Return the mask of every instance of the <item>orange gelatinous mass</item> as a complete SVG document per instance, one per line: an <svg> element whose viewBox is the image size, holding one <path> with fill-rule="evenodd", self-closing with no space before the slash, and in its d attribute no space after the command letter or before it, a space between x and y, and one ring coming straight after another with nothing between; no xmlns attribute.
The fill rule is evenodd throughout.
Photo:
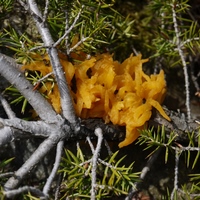
<svg viewBox="0 0 200 200"><path fill-rule="evenodd" d="M166 83L164 77L164 72L161 70L159 74L149 76L142 71L142 64L148 61L147 59L141 59L141 55L134 56L132 55L122 63L113 60L112 55L108 54L95 55L89 59L73 64L65 58L60 56L60 60L66 75L66 79L69 84L74 103L74 107L78 116L82 118L92 118L96 117L105 119L105 123L111 122L121 126L126 126L126 139L119 144L120 148L128 145L135 141L139 137L139 132L150 118L152 114L152 107L156 108L165 119L170 120L170 119L166 114L161 106L161 104L164 98L166 90ZM61 112L60 99L58 88L56 84L52 88L47 81L39 90L47 96L49 101L57 112ZM41 59L31 63L31 64L23 66L24 69L41 71L44 76L53 70L51 67L45 65L44 60ZM47 56L45 56L45 60L49 60Z"/></svg>

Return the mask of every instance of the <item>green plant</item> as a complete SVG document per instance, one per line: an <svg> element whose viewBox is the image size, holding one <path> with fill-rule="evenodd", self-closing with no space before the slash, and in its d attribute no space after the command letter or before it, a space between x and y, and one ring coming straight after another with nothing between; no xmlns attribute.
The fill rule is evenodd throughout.
<svg viewBox="0 0 200 200"><path fill-rule="evenodd" d="M118 151L104 160L98 159L97 172L96 170L97 175L96 188L96 199L108 198L114 196L127 195L131 187L134 187L134 183L138 181L138 173L132 173L133 167L133 163L127 167L121 164L125 158L125 156L118 160L116 160L117 154L118 156ZM65 197L72 198L78 197L84 199L90 198L90 193L92 174L91 170L92 168L91 159L86 159L85 156L80 148L77 148L77 152L75 156L70 150L65 150L65 155L62 160L61 165L61 169L58 171L63 174L62 191L61 189L62 196L61 200L67 198Z"/></svg>
<svg viewBox="0 0 200 200"><path fill-rule="evenodd" d="M0 20L5 19L6 15L5 17L5 13L8 14L12 11L13 7L13 5L14 1L12 0L2 0L0 3Z"/></svg>
<svg viewBox="0 0 200 200"><path fill-rule="evenodd" d="M147 144L147 147L144 149L146 150L150 148L154 148L154 149L149 156L156 152L158 149L162 147L165 148L165 162L167 162L169 153L169 150L173 148L173 145L175 140L178 135L176 133L172 132L170 134L166 134L165 128L163 125L161 128L159 125L157 129L154 128L154 127L147 129L145 129L141 131L141 135L138 140L138 142L140 145L145 144Z"/></svg>

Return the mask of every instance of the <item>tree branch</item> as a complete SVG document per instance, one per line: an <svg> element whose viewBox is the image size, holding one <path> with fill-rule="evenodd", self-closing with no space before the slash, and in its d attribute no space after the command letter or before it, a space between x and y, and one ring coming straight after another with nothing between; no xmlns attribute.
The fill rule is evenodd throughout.
<svg viewBox="0 0 200 200"><path fill-rule="evenodd" d="M56 174L60 164L62 152L64 144L64 141L60 141L57 145L56 156L54 166L50 175L47 180L45 185L43 189L43 194L44 192L45 196L48 196L49 191L54 178L55 178Z"/></svg>
<svg viewBox="0 0 200 200"><path fill-rule="evenodd" d="M21 187L17 189L9 191L5 191L4 193L8 198L12 198L19 194L26 192L30 192L36 195L36 196L43 197L44 197L44 195L40 190L35 188L36 187L23 186L25 187Z"/></svg>
<svg viewBox="0 0 200 200"><path fill-rule="evenodd" d="M2 54L0 54L0 63L1 65L0 70L0 74L5 78L18 89L21 94L26 98L40 117L40 118L44 120L52 123L58 120L57 114L55 112L50 104L44 98L38 91L34 91L33 88L32 84L24 77L23 73L18 70L13 64L14 63L9 62L7 58Z"/></svg>
<svg viewBox="0 0 200 200"><path fill-rule="evenodd" d="M14 139L13 132L14 132L12 128L8 127L1 127L0 130L0 147L1 147L6 144L10 142Z"/></svg>
<svg viewBox="0 0 200 200"><path fill-rule="evenodd" d="M81 9L76 17L73 22L71 26L69 28L68 25L68 21L66 21L66 25L65 32L63 36L59 38L57 42L55 42L53 46L55 47L60 44L61 41L66 38L75 26L79 18L81 13L84 6L82 6L82 9ZM67 16L66 19L68 20Z"/></svg>
<svg viewBox="0 0 200 200"><path fill-rule="evenodd" d="M35 0L28 0L28 3L30 8L30 12L32 15L36 23L36 25L44 43L44 45L49 47L47 51L49 55L51 64L53 68L53 70L58 86L60 93L62 109L63 114L66 119L76 127L77 123L77 120L73 106L69 88L66 80L64 74L63 69L60 62L57 49L53 46L54 42L52 38L46 22L47 21L39 20L43 18L42 17L41 13L38 8L36 3Z"/></svg>
<svg viewBox="0 0 200 200"><path fill-rule="evenodd" d="M181 45L180 35L180 31L178 30L178 26L177 17L175 9L175 3L171 5L172 10L173 22L176 38L176 44L183 67L184 74L185 80L185 85L186 99L185 103L187 111L187 116L189 122L191 119L191 114L190 101L189 84L189 79L188 75L187 66L183 51Z"/></svg>
<svg viewBox="0 0 200 200"><path fill-rule="evenodd" d="M103 141L103 136L101 128L96 128L95 130L95 134L98 138L97 145L95 150L93 154L92 163L92 175L91 190L91 198L89 199L94 200L95 200L96 186L96 173L97 167L98 157L100 153L102 141Z"/></svg>
<svg viewBox="0 0 200 200"><path fill-rule="evenodd" d="M0 94L0 101L8 117L8 118L12 119L10 118L15 118L16 116L14 112L12 110L9 104L4 97Z"/></svg>
<svg viewBox="0 0 200 200"><path fill-rule="evenodd" d="M21 168L20 168L16 171L14 176L9 179L8 180L5 184L4 186L5 190L11 190L17 187L24 178L33 168L54 146L58 143L60 139L59 135L53 134L52 135L42 142L36 150L27 161L23 164Z"/></svg>
<svg viewBox="0 0 200 200"><path fill-rule="evenodd" d="M50 4L49 0L46 0L45 3L45 7L43 15L43 21L44 23L47 19L48 13L49 2Z"/></svg>
<svg viewBox="0 0 200 200"><path fill-rule="evenodd" d="M14 128L26 133L30 133L34 135L34 136L43 137L48 137L50 135L52 128L53 125L46 124L45 122L41 121L28 121L17 118L9 119L4 119L0 118L0 123L4 126L11 127L9 128Z"/></svg>

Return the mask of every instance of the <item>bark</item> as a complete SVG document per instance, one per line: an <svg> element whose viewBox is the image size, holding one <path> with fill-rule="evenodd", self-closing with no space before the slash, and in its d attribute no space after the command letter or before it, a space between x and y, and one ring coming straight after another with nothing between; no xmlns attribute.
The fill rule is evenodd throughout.
<svg viewBox="0 0 200 200"><path fill-rule="evenodd" d="M18 89L21 94L26 98L31 105L42 120L52 123L56 122L58 119L58 117L56 113L53 109L51 105L47 102L37 90L33 90L33 87L31 83L25 78L23 73L18 70L13 63L9 62L6 57L1 54L0 55L0 63L1 65L0 70L0 74L5 78Z"/></svg>
<svg viewBox="0 0 200 200"><path fill-rule="evenodd" d="M60 138L56 135L54 133L54 135L50 137L45 140L40 145L37 149L31 156L22 166L22 167L15 172L14 176L13 176L6 182L4 186L5 190L10 190L15 188L18 186L28 173L30 173L34 166L52 149L58 142Z"/></svg>
<svg viewBox="0 0 200 200"><path fill-rule="evenodd" d="M33 0L29 0L28 3L30 8L30 12L32 15L35 21L38 30L41 36L45 46L48 46L47 51L50 57L50 61L53 68L53 70L59 89L61 99L62 111L63 116L71 123L74 127L75 128L78 121L73 107L72 100L67 82L64 75L63 69L60 62L58 55L58 52L55 46L53 48L54 42L49 31L47 23L43 19L42 15L37 6L36 2Z"/></svg>

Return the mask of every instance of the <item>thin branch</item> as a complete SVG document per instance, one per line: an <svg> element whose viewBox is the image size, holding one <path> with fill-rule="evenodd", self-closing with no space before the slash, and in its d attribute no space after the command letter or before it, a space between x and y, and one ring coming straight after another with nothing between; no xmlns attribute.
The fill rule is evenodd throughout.
<svg viewBox="0 0 200 200"><path fill-rule="evenodd" d="M112 152L110 147L106 139L104 139L104 144L108 152L108 155L111 156L112 156L113 152Z"/></svg>
<svg viewBox="0 0 200 200"><path fill-rule="evenodd" d="M58 39L59 40L55 42L53 46L54 47L55 47L60 44L60 42L64 39L65 39L75 26L79 18L81 13L84 6L83 5L81 9L75 18L71 26L68 28L68 20L66 20L66 26L64 35Z"/></svg>
<svg viewBox="0 0 200 200"><path fill-rule="evenodd" d="M10 177L14 175L14 172L6 172L8 173L4 173L0 174L0 178L2 179L3 178Z"/></svg>
<svg viewBox="0 0 200 200"><path fill-rule="evenodd" d="M90 138L91 137L86 137L86 141L87 140L91 150L94 155L94 152L95 150Z"/></svg>
<svg viewBox="0 0 200 200"><path fill-rule="evenodd" d="M179 166L178 168L179 162L180 152L178 147L176 147L175 152L175 162L174 177L174 186L173 190L171 194L171 200L175 199L174 198L175 192L177 192L178 188L178 172Z"/></svg>
<svg viewBox="0 0 200 200"><path fill-rule="evenodd" d="M96 186L96 175L97 165L98 157L100 153L102 143L103 139L102 129L100 128L96 128L95 130L95 134L98 138L97 145L95 150L93 154L92 163L92 173L91 171L92 176L91 189L91 198L89 199L94 200L95 200Z"/></svg>
<svg viewBox="0 0 200 200"><path fill-rule="evenodd" d="M30 192L36 195L36 196L43 197L44 197L44 195L40 190L35 188L36 187L23 186L25 187L21 187L19 188L14 190L6 191L4 193L7 197L8 198L12 198L16 196L17 195L22 194L20 193Z"/></svg>
<svg viewBox="0 0 200 200"><path fill-rule="evenodd" d="M175 9L175 5L173 4L170 6L172 7L172 11L173 23L176 36L176 44L179 54L180 57L182 62L184 74L185 80L186 99L185 106L186 104L187 113L187 117L189 122L191 119L191 115L190 102L189 85L189 78L187 69L187 65L185 59L182 48L181 47L180 33L178 29L178 25L176 13Z"/></svg>
<svg viewBox="0 0 200 200"><path fill-rule="evenodd" d="M60 188L63 176L64 175L60 173L58 177L58 178L55 191L55 196L54 200L59 200Z"/></svg>
<svg viewBox="0 0 200 200"><path fill-rule="evenodd" d="M50 1L48 0L46 0L45 3L45 7L43 15L43 23L46 22L48 14L48 10Z"/></svg>
<svg viewBox="0 0 200 200"><path fill-rule="evenodd" d="M22 166L21 168L20 168L16 171L14 176L9 179L8 180L5 184L4 186L5 190L11 190L17 187L27 174L32 170L34 166L38 164L38 163L53 147L58 143L60 138L59 135L53 134L50 137L43 141L31 156Z"/></svg>
<svg viewBox="0 0 200 200"><path fill-rule="evenodd" d="M98 157L98 162L101 163L106 166L113 169L116 169L117 167L110 164L111 163L106 162L103 160L99 158Z"/></svg>
<svg viewBox="0 0 200 200"><path fill-rule="evenodd" d="M44 192L45 196L48 196L49 191L54 178L55 177L60 164L62 154L64 143L64 141L60 141L57 145L56 156L54 166L49 177L48 178L45 185L43 189L43 194Z"/></svg>
<svg viewBox="0 0 200 200"><path fill-rule="evenodd" d="M83 166L89 163L91 163L92 159L90 159L88 160L83 162L79 164L79 166Z"/></svg>
<svg viewBox="0 0 200 200"><path fill-rule="evenodd" d="M147 174L151 169L156 160L160 154L161 150L161 148L159 148L149 159L146 165L142 170L140 176L140 180L141 180L140 182L136 182L134 185L131 189L131 191L130 191L125 199L125 200L129 200L133 199L133 197L137 192L141 190L142 186L144 180L147 175Z"/></svg>
<svg viewBox="0 0 200 200"><path fill-rule="evenodd" d="M144 180L147 174L150 170L153 165L160 154L161 150L161 148L159 148L149 159L146 166L142 169L140 176L140 179L143 180Z"/></svg>
<svg viewBox="0 0 200 200"><path fill-rule="evenodd" d="M195 63L196 62L192 61L192 56L189 56L189 59L191 64L190 68L191 70L191 74L190 72L191 76L191 79L196 89L198 95L198 92L200 92L200 88L198 83L198 79L200 75L200 73L196 74L195 71Z"/></svg>
<svg viewBox="0 0 200 200"><path fill-rule="evenodd" d="M38 80L34 83L34 86L40 83L45 80L54 73L52 72L51 72L47 74Z"/></svg>
<svg viewBox="0 0 200 200"><path fill-rule="evenodd" d="M180 44L180 48L184 47L185 44L186 46L186 44L191 42L194 41L198 41L199 42L200 41L200 37L193 37L195 38L190 38L186 40Z"/></svg>
<svg viewBox="0 0 200 200"><path fill-rule="evenodd" d="M191 199L200 199L198 198L194 198L196 197L200 197L200 194L193 194L189 193L188 195L188 193L184 191L179 188L178 187L178 192L182 193L183 194L188 196L186 197L190 196Z"/></svg>
<svg viewBox="0 0 200 200"><path fill-rule="evenodd" d="M70 53L69 52L70 47L69 38L69 34L67 34L65 38L65 43L67 55L69 56ZM69 20L68 13L69 12L65 11L66 20L65 21L65 31L66 33L69 28Z"/></svg>
<svg viewBox="0 0 200 200"><path fill-rule="evenodd" d="M196 152L200 151L200 147L193 147L187 146L189 147L184 147L181 145L179 145L179 149L182 151L198 151ZM172 147L174 146L170 147L175 150L176 150L177 147Z"/></svg>
<svg viewBox="0 0 200 200"><path fill-rule="evenodd" d="M12 110L9 104L4 97L0 94L0 101L8 117L8 118L12 119L10 118L15 118L16 116L14 112Z"/></svg>
<svg viewBox="0 0 200 200"><path fill-rule="evenodd" d="M50 48L50 46L47 46L43 45L41 46L37 46L30 49L28 50L31 52L37 50L39 50L44 48L48 49L46 48Z"/></svg>
<svg viewBox="0 0 200 200"><path fill-rule="evenodd" d="M54 48L52 48L48 51L50 56L52 67L53 65L54 73L59 88L62 108L62 113L65 118L73 125L71 126L76 126L78 121L76 116L72 101L72 98L70 93L69 88L64 75L63 69L60 63L57 52L58 51Z"/></svg>
<svg viewBox="0 0 200 200"><path fill-rule="evenodd" d="M31 12L32 17L38 22L43 24L46 22L43 22L42 18L42 14L39 10L37 4L34 0L28 0L27 3Z"/></svg>
<svg viewBox="0 0 200 200"><path fill-rule="evenodd" d="M13 136L15 136L13 129L9 127L0 127L0 147L1 147L6 144L14 140L15 137Z"/></svg>
<svg viewBox="0 0 200 200"><path fill-rule="evenodd" d="M69 54L73 51L84 42L90 37L82 37L80 41L76 43L73 47L69 49L68 54Z"/></svg>

